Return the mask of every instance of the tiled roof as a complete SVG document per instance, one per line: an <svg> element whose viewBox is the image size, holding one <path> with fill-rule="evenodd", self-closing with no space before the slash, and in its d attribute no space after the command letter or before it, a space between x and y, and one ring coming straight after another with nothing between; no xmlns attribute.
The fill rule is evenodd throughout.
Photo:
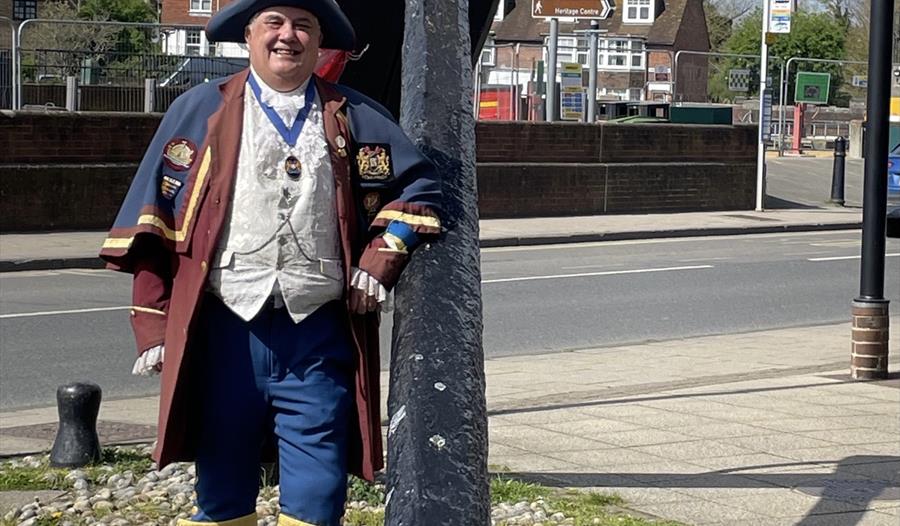
<svg viewBox="0 0 900 526"><path fill-rule="evenodd" d="M609 35L641 37L646 38L649 45L674 45L684 12L688 2L697 0L666 0L658 2L666 7L657 17L653 24L624 24L621 6L617 6L610 18L598 21L601 29L606 29ZM549 34L549 22L531 17L531 0L519 0L515 8L500 22L495 22L493 26L495 42L543 42L543 36ZM576 24L560 22L560 34L572 33L575 29L587 29L590 25L590 21L584 20ZM624 3L620 0L614 3Z"/></svg>

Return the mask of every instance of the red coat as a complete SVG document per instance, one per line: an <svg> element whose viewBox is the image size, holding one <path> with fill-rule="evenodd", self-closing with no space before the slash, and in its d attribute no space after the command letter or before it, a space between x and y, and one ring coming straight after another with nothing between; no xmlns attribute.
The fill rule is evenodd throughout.
<svg viewBox="0 0 900 526"><path fill-rule="evenodd" d="M232 198L242 129L244 92L247 70L213 86L203 86L179 106L173 106L162 123L101 252L109 268L134 273L132 323L140 352L164 342L165 359L162 371L157 447L153 456L161 466L176 461L192 461L199 446L194 428L197 375L203 365L192 351L196 338L194 334L209 269ZM368 271L389 289L393 287L408 258L408 254L385 249L384 241L376 234L392 220L407 221L420 236L435 236L441 228L436 213L441 190L432 166L416 151L382 109L361 95L316 78L318 92L323 104L323 118L335 180L336 198L347 299L352 265ZM358 431L350 447L351 472L371 480L383 466L379 390L378 314L373 313L362 316L349 313L357 357L356 392ZM186 136L188 147L198 144L187 168L170 163L169 147L193 119L176 119L203 105L214 109L206 121L205 132L195 141ZM351 157L361 162L374 149L369 144L381 144L391 156L391 176L361 176ZM181 180L181 184L169 182L166 191L158 190L163 175Z"/></svg>

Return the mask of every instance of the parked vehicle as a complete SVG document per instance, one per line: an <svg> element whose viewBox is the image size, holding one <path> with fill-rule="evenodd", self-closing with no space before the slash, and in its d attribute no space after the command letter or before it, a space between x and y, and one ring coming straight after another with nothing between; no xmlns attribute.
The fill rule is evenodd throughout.
<svg viewBox="0 0 900 526"><path fill-rule="evenodd" d="M890 237L900 237L900 143L889 153L887 174L888 180L887 219L887 235Z"/></svg>
<svg viewBox="0 0 900 526"><path fill-rule="evenodd" d="M159 87L179 87L186 88L236 73L249 66L249 59L240 57L197 57L186 57L175 71L159 83Z"/></svg>

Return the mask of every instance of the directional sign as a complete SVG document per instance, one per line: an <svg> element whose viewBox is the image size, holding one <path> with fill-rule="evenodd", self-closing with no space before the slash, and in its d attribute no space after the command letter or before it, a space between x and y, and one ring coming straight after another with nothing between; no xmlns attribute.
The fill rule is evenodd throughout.
<svg viewBox="0 0 900 526"><path fill-rule="evenodd" d="M609 0L532 0L532 17L537 18L558 18L565 17L570 18L593 19L605 19L611 16L614 7Z"/></svg>
<svg viewBox="0 0 900 526"><path fill-rule="evenodd" d="M768 33L779 34L791 33L791 26L792 10L793 4L792 0L769 0L769 10Z"/></svg>

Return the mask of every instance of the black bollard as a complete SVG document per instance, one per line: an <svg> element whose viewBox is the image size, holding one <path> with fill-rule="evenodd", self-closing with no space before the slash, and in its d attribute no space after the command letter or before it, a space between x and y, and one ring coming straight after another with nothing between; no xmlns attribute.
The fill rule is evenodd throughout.
<svg viewBox="0 0 900 526"><path fill-rule="evenodd" d="M96 427L102 392L98 385L90 383L74 383L60 386L57 391L57 399L59 418L59 426L50 457L50 465L54 467L81 467L100 460L101 456L99 440Z"/></svg>
<svg viewBox="0 0 900 526"><path fill-rule="evenodd" d="M844 206L845 202L844 190L845 172L846 148L847 140L840 136L835 140L834 147L834 155L831 197L830 202L839 206Z"/></svg>

